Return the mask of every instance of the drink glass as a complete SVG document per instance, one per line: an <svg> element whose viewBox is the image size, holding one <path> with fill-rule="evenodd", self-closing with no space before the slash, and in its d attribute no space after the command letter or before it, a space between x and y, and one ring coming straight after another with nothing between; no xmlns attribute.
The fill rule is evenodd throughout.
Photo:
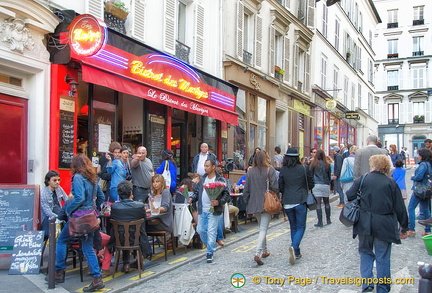
<svg viewBox="0 0 432 293"><path fill-rule="evenodd" d="M151 214L152 216L157 215L161 214L160 213L160 208L154 208L156 209L151 209Z"/></svg>

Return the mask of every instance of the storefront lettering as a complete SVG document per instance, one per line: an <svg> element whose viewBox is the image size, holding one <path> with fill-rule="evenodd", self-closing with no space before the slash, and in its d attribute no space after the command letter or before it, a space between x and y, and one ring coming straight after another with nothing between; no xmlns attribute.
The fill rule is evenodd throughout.
<svg viewBox="0 0 432 293"><path fill-rule="evenodd" d="M190 108L191 109L195 111L200 112L202 114L208 114L208 109L201 108L200 105L192 102L191 101Z"/></svg>
<svg viewBox="0 0 432 293"><path fill-rule="evenodd" d="M101 38L101 32L86 31L82 29L75 29L73 33L73 39L76 41L87 41L92 42Z"/></svg>
<svg viewBox="0 0 432 293"><path fill-rule="evenodd" d="M164 73L157 73L153 72L153 69L146 69L141 61L136 60L131 62L130 71L132 74L137 75L144 78L156 81L156 82L160 82L167 86L177 88L183 92L192 94L197 99L208 99L208 92L203 91L200 87L195 87L191 86L191 83L186 80L182 79L177 80L173 79L171 75L169 75L164 78Z"/></svg>

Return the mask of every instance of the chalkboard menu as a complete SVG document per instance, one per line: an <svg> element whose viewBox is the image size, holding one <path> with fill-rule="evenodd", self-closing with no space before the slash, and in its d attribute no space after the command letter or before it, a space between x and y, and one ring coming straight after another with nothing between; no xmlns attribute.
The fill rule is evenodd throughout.
<svg viewBox="0 0 432 293"><path fill-rule="evenodd" d="M165 149L166 138L165 137L165 118L156 116L151 116L150 119L150 159L152 162L154 168L158 168L162 161L161 157L162 153Z"/></svg>
<svg viewBox="0 0 432 293"><path fill-rule="evenodd" d="M15 275L20 274L38 274L40 269L40 262L42 254L42 249L44 242L44 231L18 231L15 236L13 247L13 252L11 258L11 262L9 272L9 274Z"/></svg>
<svg viewBox="0 0 432 293"><path fill-rule="evenodd" d="M74 152L74 138L75 136L74 121L75 103L73 98L62 96L60 98L60 125L59 152L59 169L66 169L70 168L70 166Z"/></svg>
<svg viewBox="0 0 432 293"><path fill-rule="evenodd" d="M37 230L37 212L39 208L39 185L0 185L0 253L11 253L14 243L15 236L17 231L30 230Z"/></svg>

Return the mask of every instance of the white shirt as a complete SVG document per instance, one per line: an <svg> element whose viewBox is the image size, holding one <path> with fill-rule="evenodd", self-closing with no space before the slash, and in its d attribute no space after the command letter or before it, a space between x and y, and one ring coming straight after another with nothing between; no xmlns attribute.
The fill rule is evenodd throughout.
<svg viewBox="0 0 432 293"><path fill-rule="evenodd" d="M207 159L207 153L204 155L201 153L200 152L199 159L197 166L197 173L201 176L203 176L205 173L204 164Z"/></svg>
<svg viewBox="0 0 432 293"><path fill-rule="evenodd" d="M202 212L204 212L208 213L211 206L210 201L211 203L210 198L209 198L205 188L203 186L202 201ZM207 176L206 179L204 180L204 184L209 183L214 183L216 178L216 175L214 178L210 179Z"/></svg>

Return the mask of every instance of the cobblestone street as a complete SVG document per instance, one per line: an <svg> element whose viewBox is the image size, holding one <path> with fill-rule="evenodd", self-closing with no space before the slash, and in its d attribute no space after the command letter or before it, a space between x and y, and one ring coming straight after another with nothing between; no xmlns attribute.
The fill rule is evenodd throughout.
<svg viewBox="0 0 432 293"><path fill-rule="evenodd" d="M333 201L332 206L332 218L333 224L318 228L314 227L316 212L308 212L307 229L301 245L303 257L294 265L290 265L288 249L290 245L289 226L286 221L272 227L268 234L268 248L272 255L264 260L264 266L257 266L253 259L257 235L254 235L234 244L218 250L215 254L215 260L213 264L207 264L204 257L190 262L179 268L150 280L139 286L129 289L129 293L140 292L144 289L154 291L162 289L166 292L212 292L216 291L231 292L241 291L256 292L352 292L361 292L361 287L351 284L336 284L342 278L360 278L359 265L359 256L357 250L358 240L352 238L352 229L344 227L338 220L340 209L336 207L337 201ZM417 292L419 279L417 261L431 262L431 257L427 255L421 236L402 240L402 245L393 245L392 252L392 279L399 278L414 278L414 284L400 285L392 285L392 292ZM236 273L244 274L246 280L244 286L239 289L233 287L230 282L231 276ZM409 179L413 170L408 170L407 175L407 182L410 189L411 183ZM312 283L303 286L298 283L306 282L308 277ZM423 228L417 226L418 233L422 232ZM289 284L288 277L296 279Z"/></svg>

